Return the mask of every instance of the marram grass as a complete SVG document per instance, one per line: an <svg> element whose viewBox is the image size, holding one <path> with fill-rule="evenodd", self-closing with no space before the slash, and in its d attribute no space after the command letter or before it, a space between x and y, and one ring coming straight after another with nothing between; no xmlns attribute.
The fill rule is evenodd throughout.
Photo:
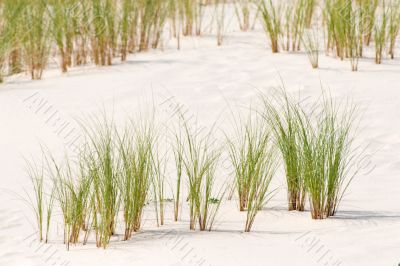
<svg viewBox="0 0 400 266"><path fill-rule="evenodd" d="M305 207L306 193L306 188L304 182L304 176L302 172L302 154L301 131L301 118L297 114L299 111L299 105L283 90L277 92L277 96L269 98L263 95L264 109L263 116L267 124L270 126L273 133L273 138L276 146L279 150L284 163L287 188L288 208L289 211L293 210L304 211Z"/></svg>
<svg viewBox="0 0 400 266"><path fill-rule="evenodd" d="M204 22L205 11L214 10L213 19L217 22L209 24L210 30L217 37L217 45L222 45L224 37L227 33L228 8L232 9L242 31L248 31L255 27L256 20L263 26L269 40L272 52L276 53L281 50L306 51L314 68L317 64L317 55L315 51L316 40L309 33L311 29L317 27L323 29L326 53L344 60L349 60L353 71L358 71L358 61L364 57L365 46L374 46L376 63L381 63L387 56L393 59L398 45L400 3L396 0L389 1L377 0L328 0L321 2L314 0L294 0L284 1L262 0L128 0L70 0L66 1L18 0L5 0L0 2L0 82L7 76L22 72L29 74L32 79L41 79L49 62L56 62L62 73L67 72L69 68L90 63L101 66L114 64L116 57L125 62L130 54L164 47L167 40L176 39L178 50L181 46L181 36L201 36L206 26Z"/></svg>
<svg viewBox="0 0 400 266"><path fill-rule="evenodd" d="M354 156L351 155L354 130L354 107L349 104L336 104L332 98L324 96L322 101L312 113L314 115L307 115L304 111L300 109L296 112L301 129L301 140L302 144L301 165L304 182L308 194L311 211L311 215L313 219L323 219L334 215L338 208L342 198L354 176L358 172L354 164Z"/></svg>
<svg viewBox="0 0 400 266"><path fill-rule="evenodd" d="M236 125L237 131L234 139L228 139L230 159L232 165L234 169L237 193L238 193L240 211L247 211L245 228L245 232L250 232L257 214L264 206L268 199L270 183L278 165L278 161L275 158L275 149L272 144L268 127L259 116L256 112L252 111L244 125L240 124Z"/></svg>
<svg viewBox="0 0 400 266"><path fill-rule="evenodd" d="M220 150L216 145L212 135L212 130L203 135L198 131L193 129L186 120L183 126L184 146L183 158L182 160L188 184L188 200L190 212L190 229L195 230L197 222L201 231L207 230L211 231L224 194L224 189L217 189L216 184L216 172L220 156ZM217 199L216 203L211 199Z"/></svg>
<svg viewBox="0 0 400 266"><path fill-rule="evenodd" d="M234 134L226 133L227 142L223 147L214 136L215 126L208 131L195 127L181 115L179 129L173 133L173 146L164 153L160 152L162 141L155 117L133 119L122 128L104 114L83 124L83 132L86 137L79 152L74 157L66 156L61 161L48 152L43 152L44 159L42 165L28 162L28 171L33 187L34 196L28 195L34 213L40 240L48 241L51 234L50 228L55 218L53 213L60 213L64 232L63 240L67 248L78 243L87 244L92 236L97 247L107 248L111 241L120 234L126 242L142 229L144 209L153 202L158 225L164 225L168 203L165 199L165 184L170 184L170 177L176 177L173 206L173 220L177 221L183 204L188 205L189 229L213 230L219 210L223 203L227 185L221 173L221 154L227 151L234 170L230 177L235 181L234 189L238 196L239 209L246 212L245 232L251 231L257 215L271 198L270 184L281 161L284 166L287 188L288 210L306 211L307 198L313 219L323 219L335 215L344 195L357 172L356 161L352 144L355 137L355 107L347 102L338 103L324 93L322 99L311 103L312 109L307 110L283 89L273 97L263 96L262 109L251 110L246 120L236 120ZM167 171L168 159L175 158L175 171ZM181 189L182 184L188 185L186 191Z"/></svg>

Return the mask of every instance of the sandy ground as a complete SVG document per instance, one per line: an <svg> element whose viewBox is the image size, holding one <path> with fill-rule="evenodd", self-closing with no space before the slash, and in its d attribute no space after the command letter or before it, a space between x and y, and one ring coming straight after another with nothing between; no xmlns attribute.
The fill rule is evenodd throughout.
<svg viewBox="0 0 400 266"><path fill-rule="evenodd" d="M400 59L384 60L383 65L375 65L372 57L361 60L357 74L350 71L350 63L321 55L319 70L312 70L305 53L271 54L267 48L267 39L260 29L248 33L234 32L228 34L222 47L217 47L215 37L185 38L181 51L176 51L174 41L167 42L165 50L130 56L126 63L103 68L89 67L73 69L66 75L61 75L58 69L46 71L43 81L30 81L23 75L10 78L0 89L0 265L229 265L398 265L400 259ZM286 212L285 184L280 171L273 183L280 191L258 216L252 233L243 233L245 216L238 211L235 200L224 203L214 232L189 232L188 227L188 214L184 208L180 223L172 223L172 207L168 205L166 226L155 227L154 215L150 209L146 211L143 231L127 242L118 241L118 236L113 238L107 250L97 249L94 244L73 246L68 253L61 242L62 234L61 226L54 226L50 245L40 245L36 238L33 215L23 198L30 187L30 181L25 173L23 157L40 157L40 142L55 152L72 151L81 137L75 119L102 109L113 110L115 118L122 119L150 103L155 104L158 111L167 117L172 115L177 105L183 106L192 117L197 117L199 125L209 128L216 119L222 120L221 127L228 127L229 106L239 110L256 101L258 92L272 93L271 87L280 85L283 79L287 90L306 99L317 98L321 93L321 83L336 98L354 100L362 115L358 142L368 148L361 162L361 171L349 189L337 216L323 221L312 221L309 213Z"/></svg>

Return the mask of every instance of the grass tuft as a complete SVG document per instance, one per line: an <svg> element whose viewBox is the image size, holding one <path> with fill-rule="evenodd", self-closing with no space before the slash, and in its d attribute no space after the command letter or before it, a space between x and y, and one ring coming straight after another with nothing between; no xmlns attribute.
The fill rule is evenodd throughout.
<svg viewBox="0 0 400 266"><path fill-rule="evenodd" d="M228 139L230 159L235 171L236 186L238 194L240 211L247 211L247 215L245 228L245 232L250 232L256 216L259 210L261 210L268 199L268 191L271 180L276 170L278 164L275 158L275 150L270 141L270 133L268 128L264 122L258 117L252 111L244 126L236 122L236 135L235 139Z"/></svg>

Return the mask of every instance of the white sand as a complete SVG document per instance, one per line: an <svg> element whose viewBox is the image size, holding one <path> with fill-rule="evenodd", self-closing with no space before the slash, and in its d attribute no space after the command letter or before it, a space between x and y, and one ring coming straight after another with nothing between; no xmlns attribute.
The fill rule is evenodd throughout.
<svg viewBox="0 0 400 266"><path fill-rule="evenodd" d="M267 39L261 29L248 33L235 32L229 34L222 47L216 47L215 37L185 38L182 51L177 51L172 40L165 50L131 56L126 63L104 68L89 67L74 69L62 76L57 69L46 71L43 81L30 82L26 76L13 77L0 87L0 165L0 265L97 265L340 265L398 265L400 259L400 59L384 60L383 65L375 65L372 57L360 61L359 72L350 72L350 63L321 55L320 69L312 70L306 57L303 53L290 54L284 53L273 55L267 48ZM62 243L62 226L53 226L51 244L41 246L36 239L33 213L21 198L30 187L30 181L25 173L23 156L40 158L40 143L47 145L53 152L61 154L66 149L72 150L66 143L79 136L75 119L102 109L113 110L118 120L152 102L152 96L161 114L169 116L177 102L198 118L200 126L209 127L218 116L229 117L228 104L237 109L255 102L258 91L269 92L269 87L280 85L280 76L290 92L300 93L303 98L320 96L320 82L330 89L333 97L353 99L363 114L358 142L368 146L361 172L349 189L337 216L323 221L312 221L309 212L300 213L286 211L285 183L280 172L273 183L281 189L264 211L258 215L252 233L243 234L245 215L238 212L235 201L223 203L215 232L189 232L188 213L184 210L181 221L176 224L172 222L171 206L168 206L166 226L156 228L152 211L147 209L142 232L125 243L114 238L107 250L97 249L94 244L72 246L68 253ZM57 128L66 128L57 135ZM221 123L225 128L229 123ZM38 106L45 103L39 111Z"/></svg>

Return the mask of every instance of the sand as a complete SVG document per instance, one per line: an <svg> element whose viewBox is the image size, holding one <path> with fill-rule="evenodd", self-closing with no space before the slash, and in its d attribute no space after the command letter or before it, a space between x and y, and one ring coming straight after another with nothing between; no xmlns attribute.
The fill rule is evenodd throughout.
<svg viewBox="0 0 400 266"><path fill-rule="evenodd" d="M217 47L214 35L184 39L181 50L177 52L174 40L165 41L164 51L155 51L130 56L126 63L100 68L92 66L72 69L63 76L57 68L47 70L42 81L31 81L23 74L9 78L0 88L0 192L0 265L230 265L397 265L400 260L400 59L385 59L382 65L374 64L372 54L361 60L358 73L351 72L349 62L321 55L319 69L312 70L305 53L272 54L268 48L268 42L264 32L259 28L250 32L229 31L221 47ZM35 230L34 216L26 200L26 193L31 194L30 182L25 170L24 157L41 158L40 143L61 156L66 150L72 153L82 137L76 120L88 114L95 114L104 109L120 121L153 103L161 117L172 117L176 106L181 106L196 119L199 126L208 128L219 118L219 129L229 130L230 107L236 111L244 110L252 103L256 104L258 93L274 93L272 88L283 84L289 92L309 101L321 95L321 83L337 99L350 99L358 106L361 116L357 142L367 148L360 164L361 170L347 192L336 216L322 221L312 220L309 212L287 212L286 207L285 183L280 169L273 182L279 192L258 215L252 233L243 233L245 214L238 212L236 200L224 202L214 232L192 232L188 230L188 213L185 207L178 223L172 221L172 205L167 205L166 224L158 229L151 208L146 210L142 231L127 242L118 241L119 235L113 238L108 249L97 249L94 244L72 246L68 253L62 243L62 224L53 226L50 244L39 244Z"/></svg>

